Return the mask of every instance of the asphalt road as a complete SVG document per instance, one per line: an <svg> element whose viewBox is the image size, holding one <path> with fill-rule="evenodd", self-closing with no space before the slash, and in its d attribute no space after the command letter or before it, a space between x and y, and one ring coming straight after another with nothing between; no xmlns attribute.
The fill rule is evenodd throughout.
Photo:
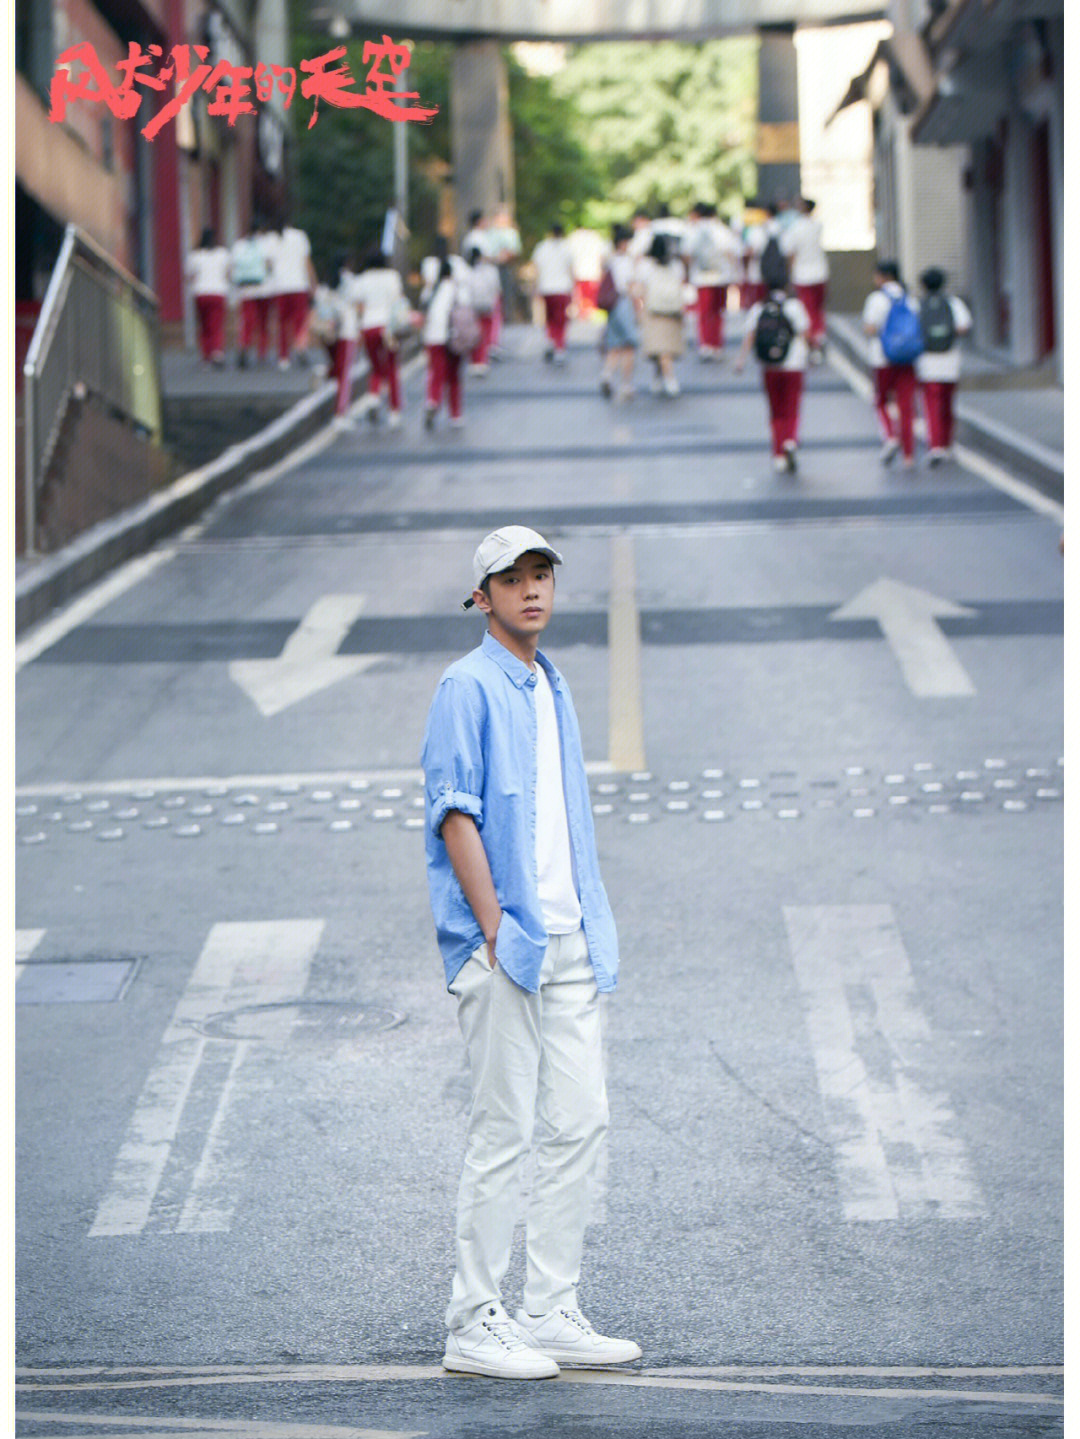
<svg viewBox="0 0 1080 1439"><path fill-rule="evenodd" d="M519 330L487 378L467 381L465 428L421 428L419 373L409 380L404 428L358 427L325 437L25 639L17 650L18 1435L112 1436L595 1435L1029 1435L1062 1433L1061 1171L1062 577L1054 514L960 462L911 474L881 467L870 409L828 365L810 373L798 476L772 472L757 374L683 359L683 395L605 402L583 335L564 370L543 364L538 335ZM645 1354L636 1370L519 1386L444 1377L438 1369L467 1093L452 1001L444 994L424 881L418 754L428 702L444 665L479 640L480 618L459 610L480 536L507 521L537 525L565 554L546 649L571 682L590 768L602 869L620 928L624 970L605 1012L612 1124L587 1244L581 1302L599 1328L636 1337Z"/></svg>

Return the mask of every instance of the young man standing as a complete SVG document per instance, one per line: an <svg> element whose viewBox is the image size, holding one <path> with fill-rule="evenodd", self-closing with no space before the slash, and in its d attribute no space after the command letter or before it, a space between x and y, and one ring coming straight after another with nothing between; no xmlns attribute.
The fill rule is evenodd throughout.
<svg viewBox="0 0 1080 1439"><path fill-rule="evenodd" d="M562 558L535 530L508 525L484 538L473 557L474 590L463 606L476 606L489 620L482 644L445 671L430 709L422 756L426 787L426 859L432 907L449 990L457 1001L473 1093L457 1209L455 1274L446 1319L449 1332L443 1363L448 1370L519 1379L555 1377L562 1366L596 1367L640 1358L635 1342L598 1336L579 1309L577 1293L587 1215L587 1190L608 1121L598 994L614 989L619 958L615 924L599 872L579 729L566 682L537 646L554 606L554 567ZM522 1167L531 1148L536 1167L526 1217L526 1274L523 1306L512 1320L502 1305L501 1285L509 1264Z"/></svg>

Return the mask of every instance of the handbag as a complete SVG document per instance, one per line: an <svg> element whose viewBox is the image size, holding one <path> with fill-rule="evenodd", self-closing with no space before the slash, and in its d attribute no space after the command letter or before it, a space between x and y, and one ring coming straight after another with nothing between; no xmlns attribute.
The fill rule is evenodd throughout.
<svg viewBox="0 0 1080 1439"><path fill-rule="evenodd" d="M597 291L596 302L597 308L609 312L615 308L619 298L619 294L611 269L605 266L602 272Z"/></svg>

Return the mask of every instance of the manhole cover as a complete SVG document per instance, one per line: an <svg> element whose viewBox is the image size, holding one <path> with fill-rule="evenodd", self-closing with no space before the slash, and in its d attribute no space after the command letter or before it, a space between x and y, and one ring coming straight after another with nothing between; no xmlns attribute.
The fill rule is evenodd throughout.
<svg viewBox="0 0 1080 1439"><path fill-rule="evenodd" d="M405 1022L405 1015L391 1010L338 1001L294 1001L243 1006L210 1016L196 1026L207 1037L234 1040L279 1040L287 1037L314 1040L334 1040L393 1028Z"/></svg>

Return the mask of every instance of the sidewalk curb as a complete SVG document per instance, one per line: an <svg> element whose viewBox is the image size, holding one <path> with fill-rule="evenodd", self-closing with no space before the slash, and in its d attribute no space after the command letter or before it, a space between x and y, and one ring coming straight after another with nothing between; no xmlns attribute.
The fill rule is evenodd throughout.
<svg viewBox="0 0 1080 1439"><path fill-rule="evenodd" d="M962 388L955 397L956 437L958 442L1007 467L1057 503L1064 504L1064 457L987 417L976 413L966 402ZM850 327L827 320L829 342L853 365L869 379L871 369L861 337L850 334Z"/></svg>
<svg viewBox="0 0 1080 1439"><path fill-rule="evenodd" d="M337 390L336 381L326 380L251 438L230 446L214 460L186 474L138 504L94 526L17 578L15 589L15 630L17 635L120 564L150 549L153 545L191 522L224 492L238 485L255 471L277 461L332 420ZM353 385L366 380L368 365L365 356L353 368Z"/></svg>

